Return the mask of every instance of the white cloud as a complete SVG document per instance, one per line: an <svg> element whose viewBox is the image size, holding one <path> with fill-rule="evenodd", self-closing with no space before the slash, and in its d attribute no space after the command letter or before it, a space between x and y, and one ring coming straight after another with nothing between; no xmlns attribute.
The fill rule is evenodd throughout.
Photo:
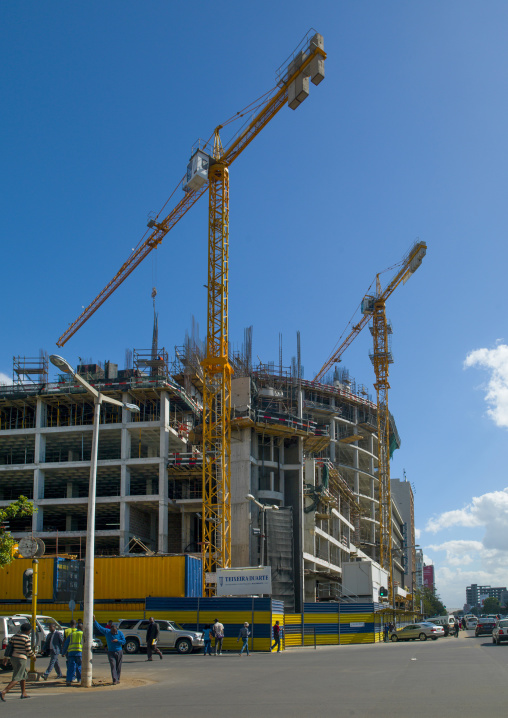
<svg viewBox="0 0 508 718"><path fill-rule="evenodd" d="M433 557L436 568L436 583L438 591L448 606L459 607L465 602L465 586L475 583L480 585L507 586L506 566L508 562L508 488L498 491L489 492L472 499L471 503L461 509L445 512L430 519L425 530L436 533L450 527L462 527L466 529L466 538L454 538L433 544L426 545L423 549ZM483 536L477 539L478 528L483 529ZM470 537L472 528L476 529L474 538Z"/></svg>
<svg viewBox="0 0 508 718"><path fill-rule="evenodd" d="M430 545L425 548L435 551L445 551L447 564L453 566L462 566L470 564L484 552L484 546L481 541L467 540L459 540L448 541L437 545Z"/></svg>
<svg viewBox="0 0 508 718"><path fill-rule="evenodd" d="M12 378L10 377L6 374L2 372L0 372L0 385L12 385Z"/></svg>
<svg viewBox="0 0 508 718"><path fill-rule="evenodd" d="M485 549L508 551L508 487L500 491L489 492L478 497L473 497L472 502L464 508L446 512L430 519L427 524L426 530L432 533L436 533L446 528L454 526L460 526L468 528L477 527L485 527L485 532L482 543Z"/></svg>
<svg viewBox="0 0 508 718"><path fill-rule="evenodd" d="M415 527L415 532L414 530L415 535L415 539L416 541L420 540L421 536L421 530L416 528Z"/></svg>
<svg viewBox="0 0 508 718"><path fill-rule="evenodd" d="M445 528L449 528L453 526L475 527L481 525L478 521L477 517L472 514L469 507L466 508L448 511L441 514L435 518L429 519L426 526L426 530L432 533L435 533Z"/></svg>
<svg viewBox="0 0 508 718"><path fill-rule="evenodd" d="M464 363L464 368L477 367L488 369L491 373L490 378L486 386L485 400L490 408L486 411L498 427L508 428L508 345L500 344L493 349L482 348L469 353Z"/></svg>

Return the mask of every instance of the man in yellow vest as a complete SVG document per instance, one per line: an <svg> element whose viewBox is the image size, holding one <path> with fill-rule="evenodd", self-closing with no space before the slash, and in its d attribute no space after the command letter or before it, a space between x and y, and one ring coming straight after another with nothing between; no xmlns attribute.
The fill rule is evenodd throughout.
<svg viewBox="0 0 508 718"><path fill-rule="evenodd" d="M70 627L65 629L64 632L64 641L76 628L76 620L72 619L69 625Z"/></svg>
<svg viewBox="0 0 508 718"><path fill-rule="evenodd" d="M75 628L70 628L66 638L62 650L62 655L67 656L67 666L66 685L70 687L75 676L80 683L81 679L82 656L83 644L83 633L82 624Z"/></svg>

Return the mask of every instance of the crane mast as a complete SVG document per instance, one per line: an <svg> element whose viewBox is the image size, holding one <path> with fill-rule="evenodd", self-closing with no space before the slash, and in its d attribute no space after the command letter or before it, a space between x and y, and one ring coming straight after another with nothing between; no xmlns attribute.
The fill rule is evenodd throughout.
<svg viewBox="0 0 508 718"><path fill-rule="evenodd" d="M320 380L335 362L339 362L343 353L361 331L372 318L373 349L371 356L376 380L374 385L377 397L378 478L379 484L379 563L389 572L389 602L393 605L392 527L390 469L390 416L388 404L389 385L389 365L393 360L389 344L389 336L392 330L386 318L386 301L401 283L405 283L420 265L426 253L427 246L425 242L417 241L400 263L400 268L383 291L381 285L379 273L376 277L376 295L366 295L361 304L362 318L352 329L346 338L325 363L315 377L315 381Z"/></svg>
<svg viewBox="0 0 508 718"><path fill-rule="evenodd" d="M213 158L209 173L209 230L207 335L206 356L202 363L204 374L203 403L203 489L202 542L203 576L216 572L217 567L229 567L231 559L231 517L230 484L231 477L230 454L231 435L230 424L232 367L229 362L228 349L228 267L229 239L229 170L221 159L222 149L218 128L215 132ZM204 595L213 595L215 587L204 580Z"/></svg>

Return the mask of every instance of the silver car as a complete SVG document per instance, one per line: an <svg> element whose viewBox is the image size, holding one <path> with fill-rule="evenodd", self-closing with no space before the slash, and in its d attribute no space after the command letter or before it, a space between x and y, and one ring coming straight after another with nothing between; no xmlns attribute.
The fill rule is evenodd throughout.
<svg viewBox="0 0 508 718"><path fill-rule="evenodd" d="M406 641L419 639L420 641L424 641L428 638L434 640L445 635L444 627L428 622L418 622L420 623L411 624L391 633L390 640L394 642L401 641Z"/></svg>
<svg viewBox="0 0 508 718"><path fill-rule="evenodd" d="M503 619L498 620L492 632L492 642L499 646L501 642L508 641L508 619Z"/></svg>
<svg viewBox="0 0 508 718"><path fill-rule="evenodd" d="M204 645L203 634L201 633L186 630L178 624L172 621L166 620L156 620L160 630L157 645L159 649L174 649L181 654L188 654L201 649ZM133 654L139 652L141 648L146 648L146 633L149 623L146 619L141 620L137 619L123 619L117 625L119 630L124 634L126 641L124 648L124 653Z"/></svg>

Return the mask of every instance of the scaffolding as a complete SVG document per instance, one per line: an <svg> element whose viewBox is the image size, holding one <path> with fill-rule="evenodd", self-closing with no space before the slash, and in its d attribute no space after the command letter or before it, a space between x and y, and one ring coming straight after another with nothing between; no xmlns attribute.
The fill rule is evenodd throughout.
<svg viewBox="0 0 508 718"><path fill-rule="evenodd" d="M39 357L13 356L13 384L24 387L31 386L35 384L47 384L48 380L49 361L47 353L41 350Z"/></svg>

